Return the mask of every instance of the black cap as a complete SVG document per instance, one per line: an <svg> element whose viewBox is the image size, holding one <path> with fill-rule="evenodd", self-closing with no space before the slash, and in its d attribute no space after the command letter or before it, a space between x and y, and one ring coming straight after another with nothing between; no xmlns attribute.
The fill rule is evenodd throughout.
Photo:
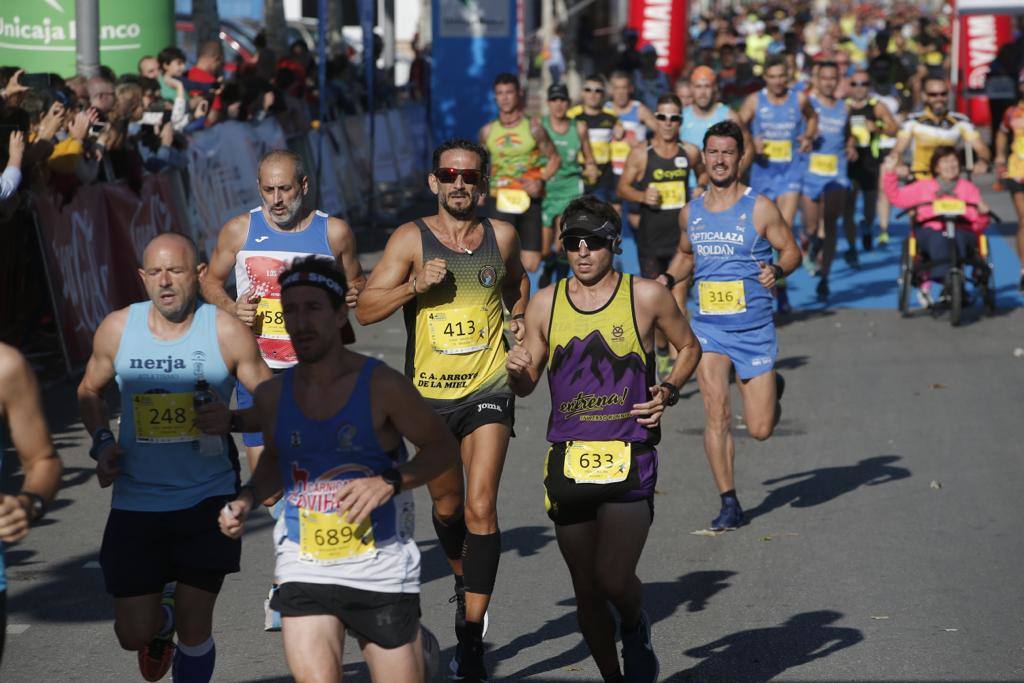
<svg viewBox="0 0 1024 683"><path fill-rule="evenodd" d="M564 99L562 100L570 101L569 93L565 84L561 83L556 83L549 86L547 93L547 100Z"/></svg>
<svg viewBox="0 0 1024 683"><path fill-rule="evenodd" d="M592 235L615 241L619 236L620 227L609 221L602 221L599 217L580 212L573 215L563 226L561 232L561 239L579 238Z"/></svg>

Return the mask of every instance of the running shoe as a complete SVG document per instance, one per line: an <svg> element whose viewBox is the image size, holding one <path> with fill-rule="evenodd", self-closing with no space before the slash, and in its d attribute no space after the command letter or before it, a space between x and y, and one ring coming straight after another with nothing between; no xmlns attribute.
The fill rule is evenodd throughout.
<svg viewBox="0 0 1024 683"><path fill-rule="evenodd" d="M822 278L819 282L816 288L816 295L819 302L827 302L830 292L827 279Z"/></svg>
<svg viewBox="0 0 1024 683"><path fill-rule="evenodd" d="M859 257L856 249L852 248L847 250L844 254L844 259L848 265L852 268L856 269L860 267L859 261Z"/></svg>
<svg viewBox="0 0 1024 683"><path fill-rule="evenodd" d="M777 312L781 315L788 315L791 311L791 307L788 300L788 293L786 287L777 287L777 303L776 301Z"/></svg>
<svg viewBox="0 0 1024 683"><path fill-rule="evenodd" d="M450 664L451 680L473 683L487 681L488 677L484 661L484 651L483 640L473 642L465 642L458 645L456 651L456 656Z"/></svg>
<svg viewBox="0 0 1024 683"><path fill-rule="evenodd" d="M812 249L806 252L804 255L802 263L803 267L808 274L813 277L818 274L819 267Z"/></svg>
<svg viewBox="0 0 1024 683"><path fill-rule="evenodd" d="M174 621L174 614L176 583L172 582L165 585L161 600L161 610L167 615L164 629L144 648L138 652L138 664L141 675L147 681L159 681L166 675L172 664L175 648L173 640L175 632Z"/></svg>
<svg viewBox="0 0 1024 683"><path fill-rule="evenodd" d="M264 624L264 632L277 632L281 631L282 625L280 612L271 608L270 605L272 599L278 588L276 585L270 588L267 599L264 600L264 611L265 615Z"/></svg>
<svg viewBox="0 0 1024 683"><path fill-rule="evenodd" d="M886 229L881 230L877 239L877 243L879 247L884 247L888 245L890 240L888 230Z"/></svg>
<svg viewBox="0 0 1024 683"><path fill-rule="evenodd" d="M1024 274L1022 274L1019 286L1019 290L1021 294L1024 294Z"/></svg>
<svg viewBox="0 0 1024 683"><path fill-rule="evenodd" d="M868 231L862 233L862 246L865 251L871 251L873 247L872 235L869 229Z"/></svg>
<svg viewBox="0 0 1024 683"><path fill-rule="evenodd" d="M421 624L421 636L425 667L425 678L428 683L432 683L437 680L440 672L440 647L437 639L431 631Z"/></svg>
<svg viewBox="0 0 1024 683"><path fill-rule="evenodd" d="M723 501L720 513L711 523L711 530L716 531L720 531L733 530L739 527L743 521L743 512L737 498L727 498Z"/></svg>
<svg viewBox="0 0 1024 683"><path fill-rule="evenodd" d="M660 672L660 663L653 649L653 645L651 641L651 626L649 618L646 612L641 612L641 618L633 632L627 632L625 628L621 628L622 653L624 668L624 679L629 683L656 683Z"/></svg>

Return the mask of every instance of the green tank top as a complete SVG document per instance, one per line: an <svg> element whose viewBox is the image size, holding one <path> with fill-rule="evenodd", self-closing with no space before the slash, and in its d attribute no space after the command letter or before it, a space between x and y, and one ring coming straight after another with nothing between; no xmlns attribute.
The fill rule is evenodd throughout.
<svg viewBox="0 0 1024 683"><path fill-rule="evenodd" d="M531 171L535 172L539 165L539 154L536 141L530 129L530 118L524 115L513 127L504 127L499 120L492 121L485 143L491 157L492 192L501 186L514 186L525 176L529 175Z"/></svg>
<svg viewBox="0 0 1024 683"><path fill-rule="evenodd" d="M558 152L561 159L561 164L557 172L546 184L546 189L549 194L560 193L570 193L579 194L579 185L581 178L581 169L578 159L581 149L581 142L575 120L570 120L567 132L563 134L559 133L552 127L549 116L544 116L541 121Z"/></svg>

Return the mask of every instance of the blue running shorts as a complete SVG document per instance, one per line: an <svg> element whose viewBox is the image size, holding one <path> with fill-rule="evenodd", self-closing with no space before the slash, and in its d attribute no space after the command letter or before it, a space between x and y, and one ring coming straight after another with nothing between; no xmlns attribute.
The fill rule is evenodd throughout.
<svg viewBox="0 0 1024 683"><path fill-rule="evenodd" d="M739 377L743 380L748 380L772 370L778 353L778 347L775 327L773 322L747 330L725 330L715 325L692 320L690 326L701 345L703 353L714 353L727 356L732 362Z"/></svg>
<svg viewBox="0 0 1024 683"><path fill-rule="evenodd" d="M755 161L750 170L750 186L755 192L765 195L774 202L781 195L801 191L806 163L801 157L787 163L771 163L767 162L759 163Z"/></svg>

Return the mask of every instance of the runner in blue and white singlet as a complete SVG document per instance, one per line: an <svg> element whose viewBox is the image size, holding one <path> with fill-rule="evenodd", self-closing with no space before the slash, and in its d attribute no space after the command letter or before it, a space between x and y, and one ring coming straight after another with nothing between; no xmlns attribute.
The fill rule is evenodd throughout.
<svg viewBox="0 0 1024 683"><path fill-rule="evenodd" d="M738 117L729 107L718 100L717 79L714 71L706 66L699 66L691 73L689 81L693 95L693 104L682 109L683 118L680 130L680 139L693 145L702 150L705 132L714 124L727 120L738 121ZM741 167L741 173L745 172L749 161L749 151ZM696 175L690 175L690 188L696 187L697 179Z"/></svg>

